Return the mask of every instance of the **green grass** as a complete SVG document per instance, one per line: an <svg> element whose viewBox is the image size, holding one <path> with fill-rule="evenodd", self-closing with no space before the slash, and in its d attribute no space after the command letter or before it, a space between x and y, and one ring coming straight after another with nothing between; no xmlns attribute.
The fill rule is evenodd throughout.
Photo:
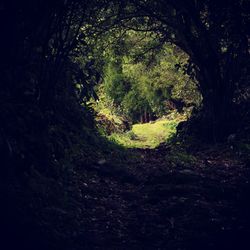
<svg viewBox="0 0 250 250"><path fill-rule="evenodd" d="M132 130L126 133L118 134L116 133L109 136L109 139L127 148L154 148L158 146L162 143L167 141L176 131L176 127L180 120L173 120L161 119L154 122L142 124L137 124L133 125Z"/></svg>

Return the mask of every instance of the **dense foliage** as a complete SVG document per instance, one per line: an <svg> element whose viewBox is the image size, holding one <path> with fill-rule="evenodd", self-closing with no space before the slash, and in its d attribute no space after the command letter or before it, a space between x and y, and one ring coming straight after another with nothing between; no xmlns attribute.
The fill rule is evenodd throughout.
<svg viewBox="0 0 250 250"><path fill-rule="evenodd" d="M249 67L249 0L82 0L1 0L0 5L1 44L0 49L0 182L1 248L6 249L67 249L181 249L245 249L244 243L248 242L250 218L249 191L250 108ZM97 132L96 122L104 122L108 130L117 132L109 137L117 142L117 133L127 131L132 127L128 120L144 122L166 114L173 107L180 111L184 108L195 107L187 122L180 123L177 128L179 134L174 144L161 146L154 150L144 148L157 146L175 132L177 123L184 120L177 117L133 126L132 131L122 134L123 145L145 147L126 151L108 141ZM203 142L216 143L209 146ZM215 144L224 141L228 144Z"/></svg>
<svg viewBox="0 0 250 250"><path fill-rule="evenodd" d="M239 93L239 89L246 89L249 54L248 47L248 42L249 32L247 28L249 15L247 11L249 3L248 1L215 1L211 0L197 1L184 1L180 0L176 1L169 0L167 1L136 1L134 7L133 11L140 15L147 16L146 25L134 19L123 25L131 26L136 22L136 29L143 29L152 30L161 34L163 40L171 41L178 45L190 55L190 67L189 71L194 73L198 80L203 98L203 107L199 113L190 125L189 129L196 130L196 134L211 141L221 140L230 133L235 132L245 121L245 115L240 115L248 111L241 112L249 105L249 97L245 98ZM235 101L241 99L241 102Z"/></svg>
<svg viewBox="0 0 250 250"><path fill-rule="evenodd" d="M100 100L106 102L106 107L110 107L111 102L115 112L124 115L134 122L146 122L166 114L171 110L176 109L181 111L184 106L199 106L201 99L197 87L197 82L190 77L186 71L188 63L188 57L185 53L175 46L168 44L161 45L157 39L153 34L129 32L123 39L123 44L122 51L115 52L112 47L106 57L107 64L104 73L104 77L103 84L99 88L102 95L106 96Z"/></svg>
<svg viewBox="0 0 250 250"><path fill-rule="evenodd" d="M90 97L96 97L92 87L101 80L100 72L112 71L112 81L115 88L112 92L117 103L121 103L127 113L132 114L133 119L139 119L138 109L146 106L147 112L159 114L162 109L162 100L169 97L170 88L175 99L179 99L180 90L174 90L170 77L181 77L177 74L165 75L166 70L159 72L152 62L157 61L164 68L174 71L173 66L168 66L168 60L175 60L183 51L165 58L164 53L180 48L188 54L189 62L185 71L197 81L203 98L202 106L188 128L200 136L210 141L224 139L231 133L235 132L248 123L249 115L248 57L249 59L248 43L249 33L247 20L248 16L246 0L232 0L228 2L211 0L195 1L170 0L164 1L82 1L78 0L60 1L43 1L37 0L24 3L14 0L2 2L0 7L2 32L3 36L1 50L1 138L0 145L7 164L27 166L38 165L42 168L64 156L68 150L82 132L94 127L87 103ZM159 53L149 53L153 58L145 55L137 62L132 55L126 57L122 48L126 47L122 38L123 31L146 32L155 34L156 40L163 52ZM112 52L114 56L108 65L101 60L99 50L106 50L106 44L110 43L115 37L119 42ZM138 107L131 105L138 91L144 92L145 99L138 100ZM159 76L150 88L149 78L153 75ZM161 83L161 78L168 78L166 88ZM142 70L148 72L144 76L136 74ZM173 42L176 46L169 47L166 42ZM139 89L135 82L142 82ZM88 135L82 141L90 140ZM98 43L101 38L106 43ZM155 90L158 94L151 95ZM128 65L122 65L127 61Z"/></svg>

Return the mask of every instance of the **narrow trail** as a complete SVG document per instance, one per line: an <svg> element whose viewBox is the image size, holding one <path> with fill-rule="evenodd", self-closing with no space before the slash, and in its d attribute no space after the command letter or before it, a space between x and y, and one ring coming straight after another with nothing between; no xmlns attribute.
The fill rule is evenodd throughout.
<svg viewBox="0 0 250 250"><path fill-rule="evenodd" d="M165 148L154 150L135 150L140 157L138 162L115 164L110 162L100 166L96 166L96 169L90 168L88 174L84 168L79 168L78 179L77 179L79 190L77 199L79 203L78 208L82 210L78 217L82 220L79 224L79 230L83 229L82 233L76 232L73 240L77 249L82 249L83 245L87 249L177 249L181 250L188 249L249 249L244 247L250 231L248 227L250 218L249 211L249 202L247 198L250 193L250 189L248 181L249 171L245 163L233 158L227 150L221 149L208 149L196 153L196 163L192 166L186 167L181 165L169 166L165 158L167 152Z"/></svg>
<svg viewBox="0 0 250 250"><path fill-rule="evenodd" d="M39 227L43 229L44 235L48 235L46 249L65 249L69 250L92 249L162 249L173 250L250 249L250 242L248 242L250 218L249 210L250 206L249 198L250 192L249 178L250 170L247 163L232 156L228 149L222 148L206 148L193 153L195 161L192 165L172 164L168 157L169 148L165 146L154 150L146 149L131 150L138 157L131 161L115 163L109 161L103 164L87 165L85 161L78 160L75 169L68 180L67 197L60 197L60 186L53 184L45 191L48 198L45 205L41 206L41 198L34 198L32 204L35 220L39 220ZM39 184L36 179L36 184L30 185L34 190Z"/></svg>

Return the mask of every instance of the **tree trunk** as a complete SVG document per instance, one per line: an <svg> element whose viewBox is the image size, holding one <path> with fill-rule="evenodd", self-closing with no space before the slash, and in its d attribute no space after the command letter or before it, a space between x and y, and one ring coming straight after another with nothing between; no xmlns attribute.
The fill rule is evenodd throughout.
<svg viewBox="0 0 250 250"><path fill-rule="evenodd" d="M147 111L145 108L144 113L144 123L147 123L148 122Z"/></svg>
<svg viewBox="0 0 250 250"><path fill-rule="evenodd" d="M202 137L206 137L210 141L216 142L224 140L230 133L233 133L236 128L234 123L233 100L233 90L230 85L225 79L221 79L221 78L218 74L217 77L215 73L217 70L210 69L206 69L207 73L204 77L203 81L201 81L202 85L203 105L201 112L201 117L200 130Z"/></svg>

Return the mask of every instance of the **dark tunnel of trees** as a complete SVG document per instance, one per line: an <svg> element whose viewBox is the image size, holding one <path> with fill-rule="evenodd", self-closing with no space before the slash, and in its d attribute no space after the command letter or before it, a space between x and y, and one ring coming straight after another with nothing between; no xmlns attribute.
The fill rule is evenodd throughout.
<svg viewBox="0 0 250 250"><path fill-rule="evenodd" d="M12 134L10 122L16 123L11 116L11 112L25 124L34 127L32 115L38 116L39 136L47 130L56 108L57 103L65 98L72 104L78 102L74 89L74 82L81 82L82 88L81 99L88 99L93 93L93 87L100 79L100 66L93 57L94 43L100 37L110 32L118 33L118 30L152 31L158 34L158 43L172 42L184 50L190 57L187 72L198 80L203 99L202 108L193 116L194 122L190 121L190 130L195 129L200 136L211 141L219 141L224 139L230 134L235 132L247 123L248 104L246 100L248 95L248 44L247 1L143 1L94 1L90 3L86 1L56 1L50 2L36 1L24 3L11 1L1 3L1 19L3 36L1 50L1 77L2 123L2 132L5 136L5 144L9 140L8 135ZM76 58L81 54L85 57L81 65L77 64Z"/></svg>
<svg viewBox="0 0 250 250"><path fill-rule="evenodd" d="M198 83L198 88L202 96L202 103L198 108L194 109L190 119L178 127L178 134L192 136L206 143L214 143L226 141L233 134L249 135L250 90L249 85L249 0L230 0L226 1L210 0L158 0L124 0L120 1L112 0L61 0L47 1L41 0L25 1L5 0L0 2L1 45L0 50L0 138L2 186L7 186L6 176L18 175L36 168L47 175L60 176L63 168L58 167L65 157L75 160L75 149L84 146L86 156L92 145L103 145L93 137L96 133L93 109L88 104L89 99L99 99L94 88L103 80L104 63L101 59L100 51L105 51L107 44L121 40L126 31L141 32L150 32L155 34L155 50L167 43L175 45L190 57L185 67L186 74Z"/></svg>

